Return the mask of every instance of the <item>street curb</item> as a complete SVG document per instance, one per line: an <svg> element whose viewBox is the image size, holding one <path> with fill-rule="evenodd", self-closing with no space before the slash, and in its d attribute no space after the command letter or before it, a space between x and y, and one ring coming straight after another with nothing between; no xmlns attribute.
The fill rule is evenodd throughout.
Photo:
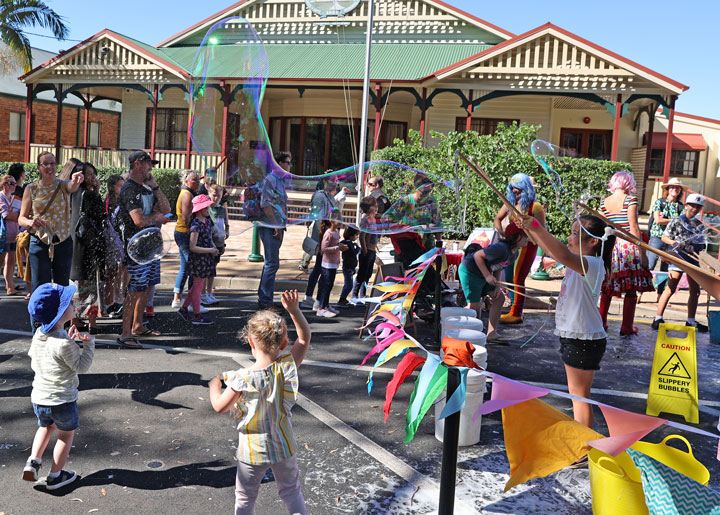
<svg viewBox="0 0 720 515"><path fill-rule="evenodd" d="M214 288L221 290L250 291L256 292L258 290L260 279L255 277L224 276L216 276L214 282ZM275 292L281 292L287 290L298 290L300 293L305 291L307 284L307 280L281 279L275 281ZM161 273L161 282L159 286L172 289L174 286L177 275L176 273ZM331 292L334 295L339 295L342 290L343 282L338 283L337 280Z"/></svg>

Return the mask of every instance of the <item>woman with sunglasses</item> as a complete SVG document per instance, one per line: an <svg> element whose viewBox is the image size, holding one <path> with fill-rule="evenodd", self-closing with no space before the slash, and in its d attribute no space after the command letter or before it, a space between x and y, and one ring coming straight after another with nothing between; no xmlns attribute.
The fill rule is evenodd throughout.
<svg viewBox="0 0 720 515"><path fill-rule="evenodd" d="M0 261L4 266L4 275L6 286L6 292L8 296L14 296L19 294L14 285L14 277L16 242L16 238L19 231L18 219L20 210L21 200L14 197L17 181L12 175L5 175L2 179L2 190L0 193L0 214L5 222L6 230L6 238L5 242L4 253L0 254Z"/></svg>

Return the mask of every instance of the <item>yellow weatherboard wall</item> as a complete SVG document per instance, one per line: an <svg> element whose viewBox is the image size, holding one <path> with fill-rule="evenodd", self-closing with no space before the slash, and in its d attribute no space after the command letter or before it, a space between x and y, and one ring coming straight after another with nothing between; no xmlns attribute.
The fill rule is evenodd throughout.
<svg viewBox="0 0 720 515"><path fill-rule="evenodd" d="M652 368L646 411L648 415L657 416L662 412L682 415L688 423L699 424L696 345L695 328L674 324L661 324L659 328ZM668 330L686 334L684 338L677 338L667 335Z"/></svg>

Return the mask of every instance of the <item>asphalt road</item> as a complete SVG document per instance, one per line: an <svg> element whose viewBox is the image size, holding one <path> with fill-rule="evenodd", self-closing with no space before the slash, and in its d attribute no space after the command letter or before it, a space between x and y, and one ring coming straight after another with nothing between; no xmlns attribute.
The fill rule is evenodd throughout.
<svg viewBox="0 0 720 515"><path fill-rule="evenodd" d="M169 307L169 292L159 292L156 302L158 315L151 325L168 335L152 339L156 347L139 350L118 349L113 343L98 344L91 372L80 377L80 424L68 466L83 477L69 487L53 492L20 479L36 426L29 397L32 383L26 303L20 299L0 299L0 511L6 514L69 513L230 513L233 507L236 433L229 415L214 414L208 401L207 382L214 374L242 366L250 357L249 348L239 343L235 335L255 308L256 296L239 293L217 294L223 303L211 310L215 326L193 327L181 320ZM382 424L385 386L395 365L376 373L372 394L367 393L367 370L357 368L371 346L356 337L363 311L356 307L331 320L308 316L313 332L312 347L300 372L301 396L293 414L301 479L310 514L436 512L442 445L434 437L434 417L431 409L412 443L403 444L405 417L413 381L401 386L386 424ZM503 442L500 412L483 417L480 444L461 449L459 456L456 513L591 513L588 470L565 470L502 493L509 472ZM559 386L565 382L550 319L541 313L526 315L526 323L509 331L516 340L511 346L489 348L489 369L515 379ZM595 387L604 391L593 396L615 406L643 413L656 333L643 323L638 339L611 338ZM709 345L707 334L698 336L700 398L711 403L702 407L700 427L714 433L720 411L720 346ZM696 457L711 470L711 486L718 486L717 440L686 433ZM285 512L270 476L261 490L256 512L261 515ZM656 442L676 431L662 426L645 439ZM544 399L570 414L570 402L550 395ZM120 327L113 321L101 321L102 330L112 333ZM115 334L98 335L99 342L114 342ZM597 430L608 434L598 410ZM431 332L430 326L420 322L421 337ZM50 460L46 450L43 476ZM519 346L537 333L523 348Z"/></svg>

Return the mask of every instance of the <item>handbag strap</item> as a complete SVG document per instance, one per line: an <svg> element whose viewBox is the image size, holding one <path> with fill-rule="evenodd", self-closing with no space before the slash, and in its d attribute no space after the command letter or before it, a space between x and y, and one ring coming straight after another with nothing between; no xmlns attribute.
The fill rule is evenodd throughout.
<svg viewBox="0 0 720 515"><path fill-rule="evenodd" d="M83 207L84 195L87 190L83 189L80 200L79 210L80 212L77 219L76 224L74 228L74 232L77 232L77 229L81 221L81 218L83 214Z"/></svg>

